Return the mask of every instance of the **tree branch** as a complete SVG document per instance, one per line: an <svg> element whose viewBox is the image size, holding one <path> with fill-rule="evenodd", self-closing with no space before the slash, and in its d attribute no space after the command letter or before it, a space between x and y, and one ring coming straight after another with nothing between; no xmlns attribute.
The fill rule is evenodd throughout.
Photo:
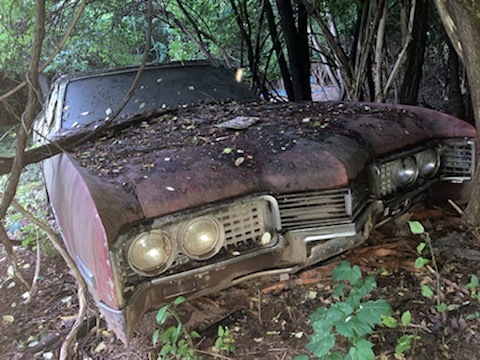
<svg viewBox="0 0 480 360"><path fill-rule="evenodd" d="M50 63L61 50L69 37L71 33L78 21L86 5L87 0L83 0L79 7L79 8L70 26L60 42L55 50L47 60L38 67L37 74L40 74ZM9 97L25 87L29 83L26 81L24 81L18 85L14 88L10 90L6 93L0 96L0 102L2 102Z"/></svg>

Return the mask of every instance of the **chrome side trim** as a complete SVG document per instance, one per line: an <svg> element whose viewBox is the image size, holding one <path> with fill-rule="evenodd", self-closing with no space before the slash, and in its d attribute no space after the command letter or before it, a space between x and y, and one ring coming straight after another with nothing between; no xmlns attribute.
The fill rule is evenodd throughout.
<svg viewBox="0 0 480 360"><path fill-rule="evenodd" d="M94 289L96 289L96 284L95 277L93 273L87 266L80 256L76 254L76 263L77 261L79 271L87 283L88 286Z"/></svg>

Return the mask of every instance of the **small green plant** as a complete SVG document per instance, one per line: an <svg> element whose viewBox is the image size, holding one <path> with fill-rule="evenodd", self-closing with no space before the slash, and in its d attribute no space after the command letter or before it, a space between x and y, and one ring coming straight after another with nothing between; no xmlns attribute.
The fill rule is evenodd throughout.
<svg viewBox="0 0 480 360"><path fill-rule="evenodd" d="M306 345L306 349L312 353L315 358L329 360L349 359L364 360L375 360L372 343L366 339L366 335L373 333L375 326L382 323L382 318L392 316L392 310L388 302L382 299L366 301L362 300L375 289L377 285L373 277L369 276L363 278L360 268L356 265L352 267L348 262L342 262L332 273L333 280L340 283L335 289L331 297L333 301L329 307L319 307L310 317L311 324L313 331L310 342ZM296 360L308 359L306 355L296 356Z"/></svg>
<svg viewBox="0 0 480 360"><path fill-rule="evenodd" d="M466 288L470 290L471 297L472 299L476 299L480 301L479 281L478 277L472 274L470 282L466 285Z"/></svg>
<svg viewBox="0 0 480 360"><path fill-rule="evenodd" d="M215 346L214 346L216 351L226 353L226 354L233 353L235 350L235 341L233 335L230 331L228 327L222 327L221 324L218 328L218 336L215 342Z"/></svg>
<svg viewBox="0 0 480 360"><path fill-rule="evenodd" d="M403 334L397 341L395 349L395 354L402 354L411 349L414 348L415 341L421 338L415 333L413 334L408 334L408 327L411 323L412 316L410 311L406 310L408 311L403 312L400 319L400 323L392 316L383 317L382 322L386 327L391 328L396 328L400 326L402 328Z"/></svg>
<svg viewBox="0 0 480 360"><path fill-rule="evenodd" d="M413 234L422 236L424 241L420 242L416 249L419 256L415 259L414 268L420 269L424 267L428 267L431 262L433 269L431 267L430 270L435 276L436 294L429 286L425 284L421 286L421 294L425 297L431 299L436 297L436 310L440 313L444 314L448 309L448 305L440 301L444 296L442 289L442 282L438 266L434 252L430 236L428 232L425 232L423 225L417 221L409 221L409 225L410 229ZM423 254L428 245L431 260L424 257Z"/></svg>
<svg viewBox="0 0 480 360"><path fill-rule="evenodd" d="M173 304L168 304L159 309L156 316L156 320L160 327L153 332L153 345L156 346L159 342L163 343L161 349L158 355L158 359L168 359L172 358L179 359L186 359L195 360L201 358L197 354L192 340L201 336L195 331L190 332L185 328L180 318L174 309L177 306L186 301L186 297L180 296L174 300ZM165 329L163 327L168 319L172 319L176 322L176 326L172 325Z"/></svg>

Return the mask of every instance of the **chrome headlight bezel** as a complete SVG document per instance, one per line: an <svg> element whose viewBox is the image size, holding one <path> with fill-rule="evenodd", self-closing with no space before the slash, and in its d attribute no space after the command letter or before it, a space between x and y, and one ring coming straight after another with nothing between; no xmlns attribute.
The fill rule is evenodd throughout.
<svg viewBox="0 0 480 360"><path fill-rule="evenodd" d="M181 244L181 247L185 255L192 259L199 260L205 260L214 256L219 252L225 241L225 232L222 223L217 219L211 216L203 216L201 217L195 218L183 224L182 225L179 230L178 238ZM204 229L200 229L203 225ZM211 234L207 234L210 230ZM204 228L209 226L209 229Z"/></svg>
<svg viewBox="0 0 480 360"><path fill-rule="evenodd" d="M176 252L176 244L164 231L154 229L149 231L143 232L134 238L128 246L127 258L131 269L140 275L148 277L153 277L162 273L168 269L173 262ZM145 261L149 255L152 257L157 256L160 258L156 261L154 259L150 265L146 265Z"/></svg>
<svg viewBox="0 0 480 360"><path fill-rule="evenodd" d="M440 168L440 155L436 149L428 149L426 150L415 154L415 158L417 162L418 172L419 170L419 176L425 179L432 179L438 172Z"/></svg>
<svg viewBox="0 0 480 360"><path fill-rule="evenodd" d="M419 171L415 158L411 156L407 156L400 159L396 161L392 175L395 183L397 187L402 188L407 188L413 185L416 181L418 177Z"/></svg>

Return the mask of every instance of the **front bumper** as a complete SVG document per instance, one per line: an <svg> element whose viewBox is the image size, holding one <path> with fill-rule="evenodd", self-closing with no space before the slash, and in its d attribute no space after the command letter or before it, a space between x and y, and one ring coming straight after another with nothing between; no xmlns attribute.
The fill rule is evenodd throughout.
<svg viewBox="0 0 480 360"><path fill-rule="evenodd" d="M370 231L378 218L383 216L384 207L382 201L372 201L366 205L353 222L342 226L313 228L280 233L278 242L274 247L260 251L245 257L240 257L166 277L154 279L140 285L130 297L124 308L120 309L114 309L101 302L97 303L109 326L124 343L128 343L133 334L133 330L137 322L146 312L171 301L181 295L191 298L198 297L221 290L252 278L268 275L291 274L301 269L341 253L360 244L367 239Z"/></svg>

